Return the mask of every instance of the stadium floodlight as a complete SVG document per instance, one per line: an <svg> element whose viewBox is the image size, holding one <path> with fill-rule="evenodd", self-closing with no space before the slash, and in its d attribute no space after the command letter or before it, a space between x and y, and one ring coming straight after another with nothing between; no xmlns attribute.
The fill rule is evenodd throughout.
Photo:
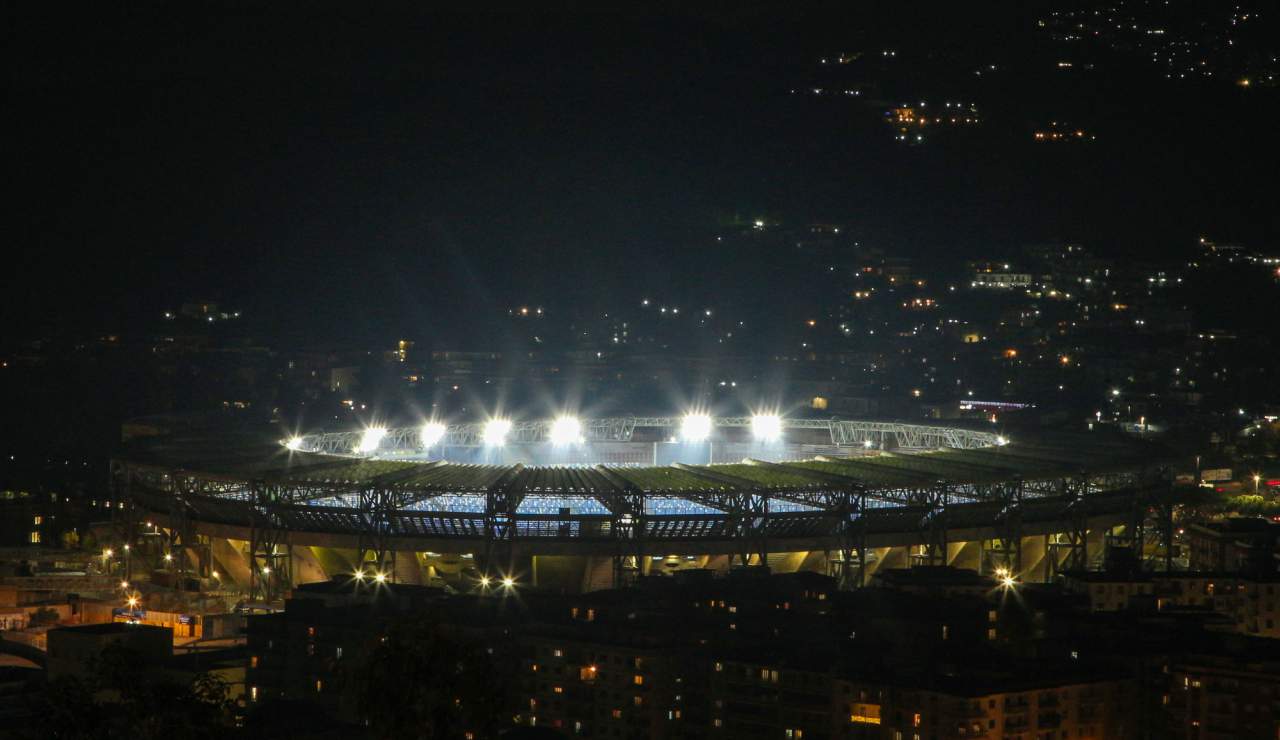
<svg viewBox="0 0 1280 740"><path fill-rule="evenodd" d="M580 421L573 417L563 416L554 420L550 429L550 441L555 445L570 445L582 441L582 427Z"/></svg>
<svg viewBox="0 0 1280 740"><path fill-rule="evenodd" d="M420 443L423 448L429 448L433 447L441 441L445 436L447 432L447 426L438 422L429 422L424 425L420 431Z"/></svg>
<svg viewBox="0 0 1280 740"><path fill-rule="evenodd" d="M303 442L302 437L295 436L286 441L285 445L288 450L293 451L297 451L301 449Z"/></svg>
<svg viewBox="0 0 1280 740"><path fill-rule="evenodd" d="M782 435L782 419L776 415L754 415L751 420L752 435L759 441L772 442L778 441Z"/></svg>
<svg viewBox="0 0 1280 740"><path fill-rule="evenodd" d="M701 442L710 437L712 429L712 420L710 416L703 414L688 414L683 418L681 428L681 438L686 442Z"/></svg>
<svg viewBox="0 0 1280 740"><path fill-rule="evenodd" d="M365 429L356 448L356 453L367 454L376 451L387 433L387 429L382 427L372 427Z"/></svg>
<svg viewBox="0 0 1280 740"><path fill-rule="evenodd" d="M484 444L490 446L500 446L505 443L505 439L512 426L511 421L504 419L491 419L484 425L482 437Z"/></svg>

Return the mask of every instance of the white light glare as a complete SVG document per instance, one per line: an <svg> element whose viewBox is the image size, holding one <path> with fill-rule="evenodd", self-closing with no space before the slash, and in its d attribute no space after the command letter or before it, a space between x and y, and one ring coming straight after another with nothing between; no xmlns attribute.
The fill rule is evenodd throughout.
<svg viewBox="0 0 1280 740"><path fill-rule="evenodd" d="M387 435L387 429L380 427L373 427L365 429L355 452L366 454L377 450L382 440Z"/></svg>
<svg viewBox="0 0 1280 740"><path fill-rule="evenodd" d="M553 421L550 431L550 441L555 445L569 445L582 441L582 431L581 424L577 418L562 416Z"/></svg>
<svg viewBox="0 0 1280 740"><path fill-rule="evenodd" d="M681 429L681 436L684 442L699 442L704 441L711 435L712 423L711 417L703 414L688 414L683 419Z"/></svg>
<svg viewBox="0 0 1280 740"><path fill-rule="evenodd" d="M1001 446L1007 445L1009 441L1006 437L1002 436L997 436L996 441L996 445Z"/></svg>
<svg viewBox="0 0 1280 740"><path fill-rule="evenodd" d="M502 584L505 589L510 589L514 587L515 583L514 578L508 576L502 579Z"/></svg>
<svg viewBox="0 0 1280 740"><path fill-rule="evenodd" d="M429 422L424 425L420 432L420 441L423 448L431 448L440 442L444 437L447 431L446 425L438 422Z"/></svg>
<svg viewBox="0 0 1280 740"><path fill-rule="evenodd" d="M295 436L286 441L285 445L288 450L292 451L296 451L301 449L303 442L302 438Z"/></svg>
<svg viewBox="0 0 1280 740"><path fill-rule="evenodd" d="M758 440L768 442L774 442L780 439L782 435L782 421L780 417L776 415L756 415L752 417L751 426L753 436Z"/></svg>
<svg viewBox="0 0 1280 740"><path fill-rule="evenodd" d="M491 446L500 446L504 444L507 435L511 428L512 424L509 420L501 419L492 419L485 424L482 435L484 444Z"/></svg>

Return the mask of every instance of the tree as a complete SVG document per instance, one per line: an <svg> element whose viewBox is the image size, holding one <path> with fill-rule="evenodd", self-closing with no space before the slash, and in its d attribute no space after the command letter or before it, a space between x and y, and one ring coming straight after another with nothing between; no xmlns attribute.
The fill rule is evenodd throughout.
<svg viewBox="0 0 1280 740"><path fill-rule="evenodd" d="M51 625L56 624L59 620L58 612L52 608L42 607L31 613L29 620L29 626L36 627Z"/></svg>
<svg viewBox="0 0 1280 740"><path fill-rule="evenodd" d="M64 677L50 683L45 693L41 725L33 728L29 737L53 740L171 740L178 738L197 740L225 740L236 736L231 703L225 682L211 674L200 674L189 684L184 685L159 676L133 650L113 645L105 649L92 666L89 678Z"/></svg>

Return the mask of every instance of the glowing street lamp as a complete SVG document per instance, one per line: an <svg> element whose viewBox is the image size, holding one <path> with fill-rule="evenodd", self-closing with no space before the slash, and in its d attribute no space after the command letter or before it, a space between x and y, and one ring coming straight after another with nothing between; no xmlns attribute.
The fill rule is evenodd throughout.
<svg viewBox="0 0 1280 740"><path fill-rule="evenodd" d="M301 437L295 436L286 441L285 446L289 451L297 451L301 449L303 441Z"/></svg>
<svg viewBox="0 0 1280 740"><path fill-rule="evenodd" d="M375 582L379 584L385 583L387 577L385 573L377 572L374 576Z"/></svg>

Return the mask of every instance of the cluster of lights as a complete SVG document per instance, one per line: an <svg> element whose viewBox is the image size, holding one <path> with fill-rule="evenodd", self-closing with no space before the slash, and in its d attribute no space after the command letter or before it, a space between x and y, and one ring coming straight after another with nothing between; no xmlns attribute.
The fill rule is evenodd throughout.
<svg viewBox="0 0 1280 740"><path fill-rule="evenodd" d="M555 418L551 423L548 432L548 441L557 446L568 446L585 442L583 423L576 417L566 415ZM703 442L711 437L715 424L714 420L708 413L687 413L680 421L679 440L689 443ZM784 435L784 420L777 414L764 413L753 415L750 421L752 438L762 442L778 442ZM513 428L513 421L503 418L492 418L483 424L480 435L483 445L491 447L504 446ZM352 451L357 454L371 454L377 452L389 432L387 427L365 427ZM425 450L442 444L448 435L448 425L437 421L429 421L421 427L418 434L419 446ZM294 436L282 442L288 450L295 451L303 449L306 443L303 436Z"/></svg>
<svg viewBox="0 0 1280 740"><path fill-rule="evenodd" d="M371 427L365 429L356 448L357 453L367 454L376 451L387 433L387 429L383 427Z"/></svg>
<svg viewBox="0 0 1280 740"><path fill-rule="evenodd" d="M782 438L782 419L776 415L754 415L751 421L752 434L758 440L766 442L775 442Z"/></svg>
<svg viewBox="0 0 1280 740"><path fill-rule="evenodd" d="M483 443L487 446L500 446L504 444L507 435L513 426L511 420L495 418L488 421L483 428L482 437Z"/></svg>
<svg viewBox="0 0 1280 740"><path fill-rule="evenodd" d="M1009 569L1004 567L996 568L995 575L1001 587L1007 590L1017 586L1018 582Z"/></svg>
<svg viewBox="0 0 1280 740"><path fill-rule="evenodd" d="M425 448L431 448L441 442L447 433L447 426L438 422L428 422L422 428L420 432L420 439L421 445Z"/></svg>
<svg viewBox="0 0 1280 740"><path fill-rule="evenodd" d="M583 439L581 422L577 419L569 416L563 416L554 420L550 430L550 440L553 445L563 446L581 443Z"/></svg>
<svg viewBox="0 0 1280 740"><path fill-rule="evenodd" d="M499 586L506 591L510 591L514 589L516 585L516 581L514 577L508 575L496 580ZM487 575L483 575L477 580L481 589L486 590L494 585L495 579Z"/></svg>

